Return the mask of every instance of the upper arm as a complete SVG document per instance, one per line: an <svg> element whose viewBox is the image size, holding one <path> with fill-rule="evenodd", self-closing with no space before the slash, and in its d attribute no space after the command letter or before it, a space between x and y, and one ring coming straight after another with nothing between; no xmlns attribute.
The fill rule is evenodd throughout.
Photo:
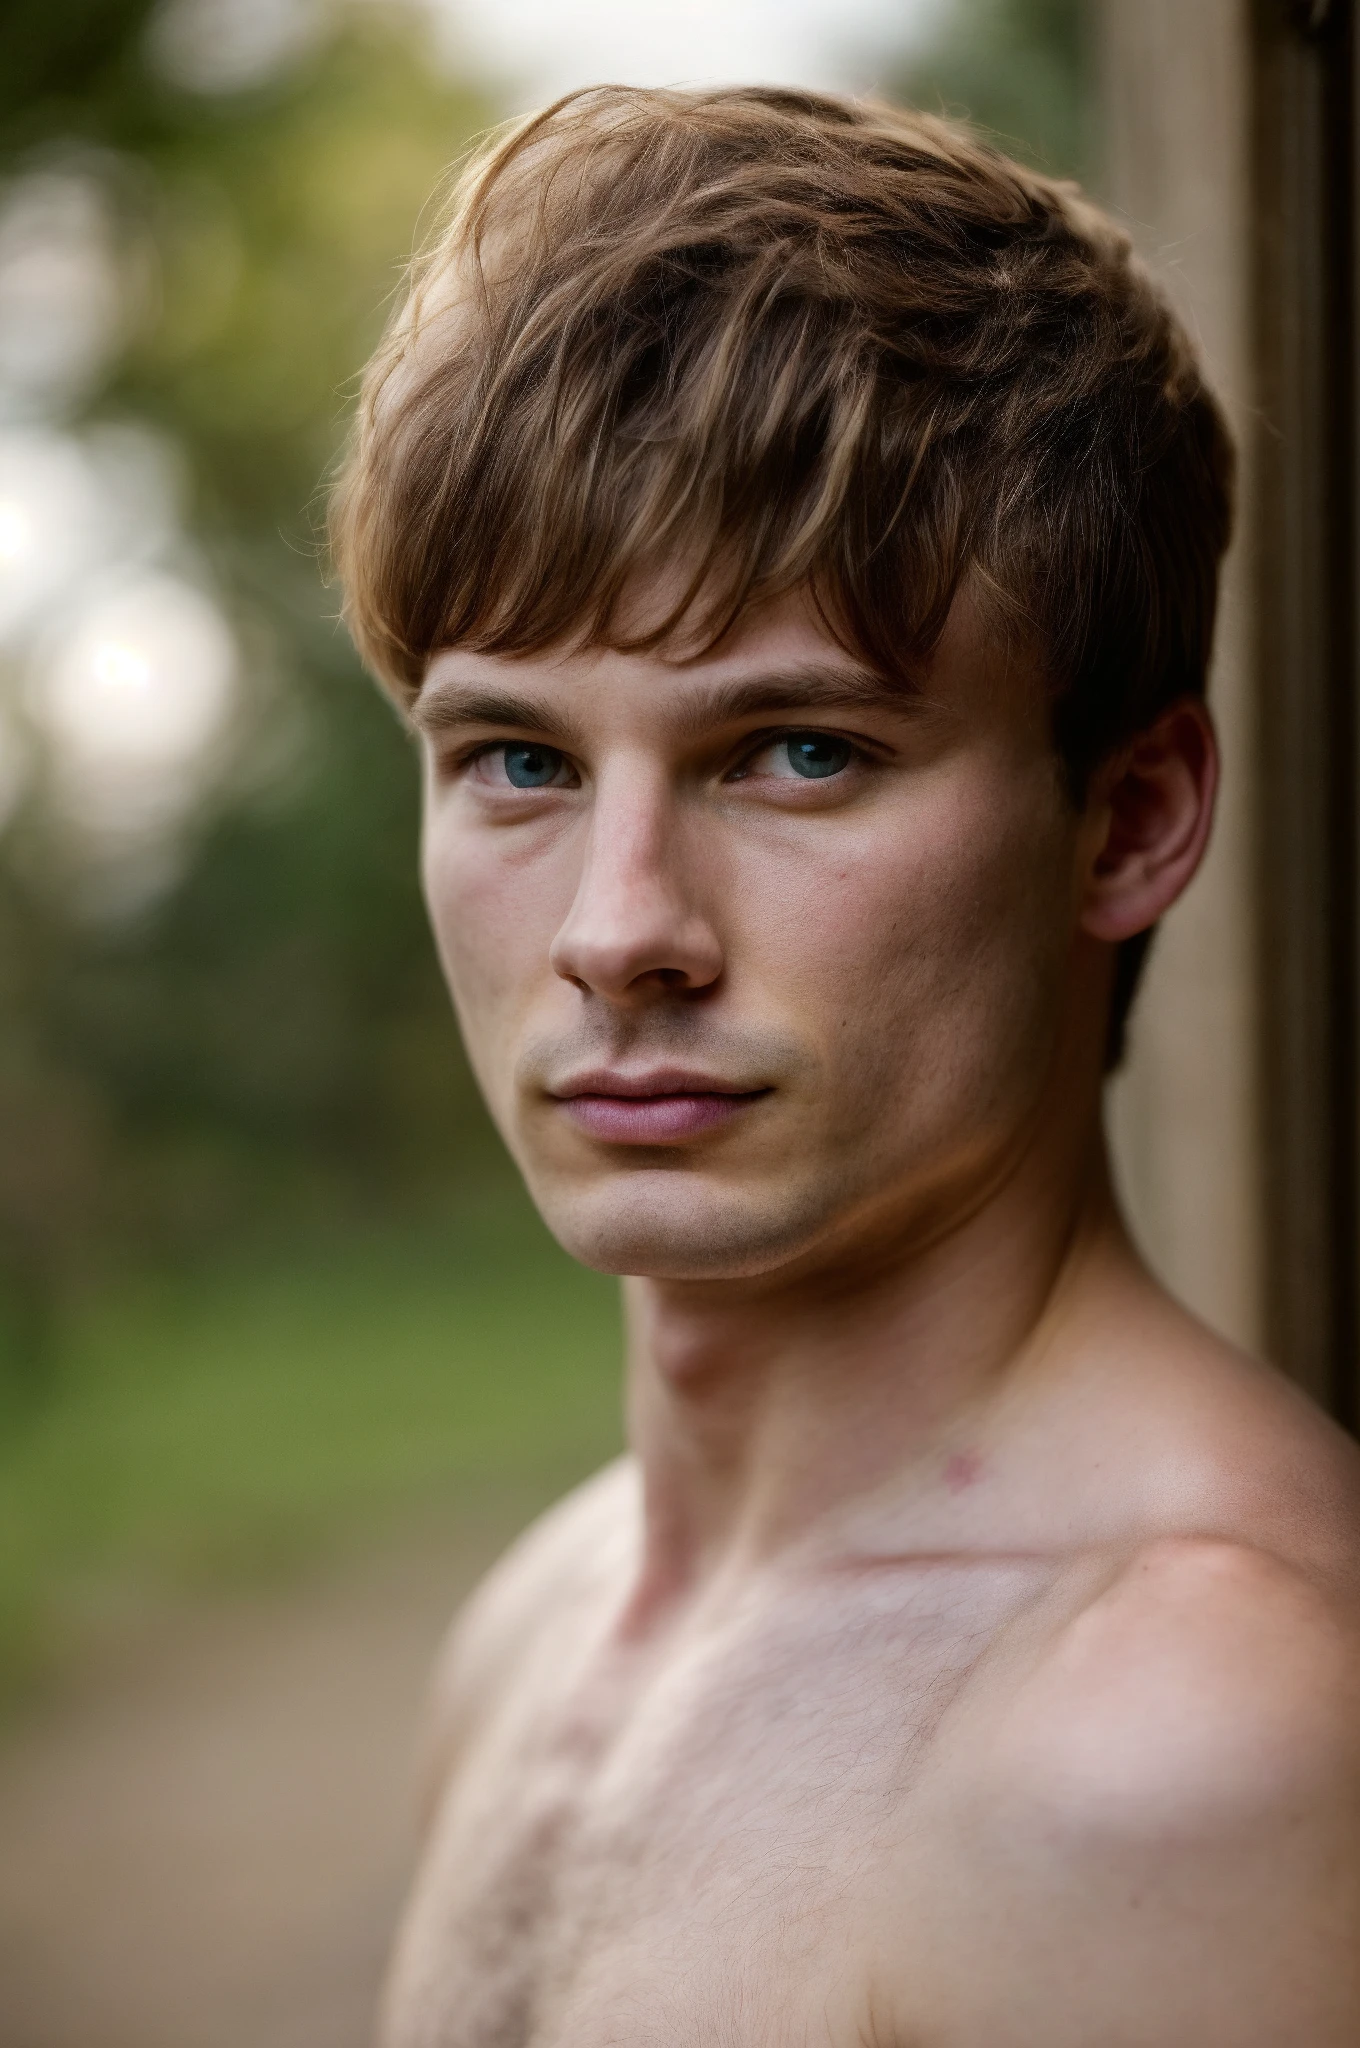
<svg viewBox="0 0 1360 2048"><path fill-rule="evenodd" d="M988 1925L984 1994L996 2003L978 2038L1033 2048L1335 2048L1360 2043L1360 1642L1348 1620L1286 1566L1236 1545L1158 1545L1073 1626L1024 1692L988 1766L989 1810L972 1815L974 1904Z"/></svg>

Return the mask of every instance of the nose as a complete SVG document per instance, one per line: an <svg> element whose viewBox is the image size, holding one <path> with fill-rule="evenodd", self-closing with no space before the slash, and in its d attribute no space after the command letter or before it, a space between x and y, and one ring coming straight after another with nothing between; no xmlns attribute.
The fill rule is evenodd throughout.
<svg viewBox="0 0 1360 2048"><path fill-rule="evenodd" d="M618 774L598 786L580 882L570 910L550 948L550 962L557 975L588 992L625 1007L646 1002L664 993L696 992L714 984L722 973L723 955L718 933L695 897L696 881L670 794L660 776L620 762Z"/></svg>

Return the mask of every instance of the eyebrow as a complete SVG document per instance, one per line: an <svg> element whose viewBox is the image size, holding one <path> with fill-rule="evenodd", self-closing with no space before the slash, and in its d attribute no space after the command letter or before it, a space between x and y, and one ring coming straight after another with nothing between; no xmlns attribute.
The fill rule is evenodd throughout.
<svg viewBox="0 0 1360 2048"><path fill-rule="evenodd" d="M418 729L432 735L470 725L526 730L544 734L567 747L581 743L577 727L546 699L437 681L423 686L407 715Z"/></svg>
<svg viewBox="0 0 1360 2048"><path fill-rule="evenodd" d="M710 687L702 686L682 697L677 722L683 735L691 738L714 726L769 712L826 709L908 709L921 704L920 691L908 680L891 678L865 667L812 663Z"/></svg>
<svg viewBox="0 0 1360 2048"><path fill-rule="evenodd" d="M922 706L921 691L907 679L891 678L865 667L813 663L712 685L698 685L681 695L674 722L681 738L693 739L713 728L765 713L845 708L906 710ZM579 728L548 699L436 680L423 686L408 714L413 724L430 736L471 725L535 732L568 748L582 744Z"/></svg>

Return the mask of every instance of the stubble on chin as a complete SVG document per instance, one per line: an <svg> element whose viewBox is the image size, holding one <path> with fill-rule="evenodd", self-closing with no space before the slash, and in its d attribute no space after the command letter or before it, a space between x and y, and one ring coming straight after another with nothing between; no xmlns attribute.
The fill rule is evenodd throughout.
<svg viewBox="0 0 1360 2048"><path fill-rule="evenodd" d="M596 1270L622 1276L698 1281L755 1279L805 1257L836 1223L853 1194L841 1175L816 1181L787 1172L763 1184L749 1176L744 1184L723 1183L690 1161L675 1157L666 1165L635 1166L604 1173L585 1185L574 1176L526 1171L530 1191L549 1229L572 1258Z"/></svg>

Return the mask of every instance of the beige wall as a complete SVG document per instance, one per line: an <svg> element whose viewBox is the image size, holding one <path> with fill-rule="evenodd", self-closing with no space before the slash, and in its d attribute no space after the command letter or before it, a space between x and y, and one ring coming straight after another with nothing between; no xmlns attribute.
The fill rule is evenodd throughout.
<svg viewBox="0 0 1360 2048"><path fill-rule="evenodd" d="M1163 927L1135 1017L1130 1065L1111 1090L1110 1118L1120 1182L1136 1232L1152 1262L1179 1295L1225 1333L1254 1348L1262 1341L1261 1178L1254 1004L1253 765L1251 574L1246 545L1240 540L1229 561L1212 686L1224 752L1224 780L1214 841L1205 869ZM1098 0L1101 77L1100 145L1105 193L1197 335L1216 388L1225 400L1244 459L1250 456L1250 81L1246 0ZM1243 510L1251 488L1249 462L1243 462ZM1239 535L1250 525L1239 511Z"/></svg>

